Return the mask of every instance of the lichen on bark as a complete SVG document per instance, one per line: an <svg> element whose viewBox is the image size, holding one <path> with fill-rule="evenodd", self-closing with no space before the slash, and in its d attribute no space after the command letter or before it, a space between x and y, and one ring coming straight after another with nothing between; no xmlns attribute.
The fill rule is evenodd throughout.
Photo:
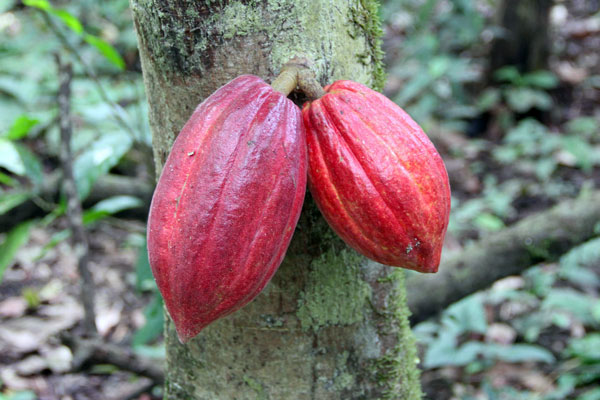
<svg viewBox="0 0 600 400"><path fill-rule="evenodd" d="M371 287L361 279L356 279L360 268L360 264L364 259L351 250L343 250L336 254L335 249L331 248L312 262L305 286L299 297L297 315L304 330L311 329L315 331L322 327L330 325L347 325L361 322L364 317L364 310L371 296Z"/></svg>

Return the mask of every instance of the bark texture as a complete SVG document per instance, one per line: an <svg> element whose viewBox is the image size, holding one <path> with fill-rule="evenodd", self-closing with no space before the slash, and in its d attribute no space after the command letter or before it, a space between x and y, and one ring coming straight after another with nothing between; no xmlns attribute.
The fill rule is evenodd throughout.
<svg viewBox="0 0 600 400"><path fill-rule="evenodd" d="M434 276L418 275L408 279L408 296L410 308L413 313L413 322L418 322L438 312L454 302L474 292L485 288L497 280L504 277L520 273L525 269L540 262L554 260L573 247L586 241L600 233L600 191L595 191L574 200L565 201L547 211L525 218L516 224L470 245L465 250L442 261L439 273Z"/></svg>
<svg viewBox="0 0 600 400"><path fill-rule="evenodd" d="M490 73L506 65L514 65L523 73L547 68L550 49L549 30L549 14L553 0L530 0L526 1L514 0L503 0L498 7L498 25L502 27L501 35L494 40L490 55Z"/></svg>
<svg viewBox="0 0 600 400"><path fill-rule="evenodd" d="M166 399L419 399L421 394L414 341L410 331L402 271L367 261L343 245L328 228L308 195L301 219L283 264L263 293L241 310L211 325L187 345L180 345L171 322L166 323L167 358ZM270 82L286 61L296 55L312 59L319 81L324 85L338 79L352 79L380 90L383 82L377 5L373 0L227 1L131 0L148 98L157 173L161 170L174 138L198 103L223 84L242 73L252 73Z"/></svg>

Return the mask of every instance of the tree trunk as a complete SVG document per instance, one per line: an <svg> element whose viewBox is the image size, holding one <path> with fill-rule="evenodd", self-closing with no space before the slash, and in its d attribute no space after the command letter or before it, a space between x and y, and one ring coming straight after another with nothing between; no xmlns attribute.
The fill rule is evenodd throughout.
<svg viewBox="0 0 600 400"><path fill-rule="evenodd" d="M343 245L328 228L308 194L302 215L284 262L269 285L256 299L241 310L209 326L187 345L180 344L170 320L166 325L167 365L166 399L417 399L421 397L416 351L409 325L402 271L367 261ZM343 78L356 80L381 90L383 79L377 10L375 0L306 0L254 1L131 0L149 105L156 167L160 171L175 137L197 104L219 87L239 74L252 73L270 81L286 61L295 55L312 59L319 81L324 84Z"/></svg>
<svg viewBox="0 0 600 400"><path fill-rule="evenodd" d="M547 69L550 50L549 29L549 15L553 0L530 0L526 1L516 0L503 0L498 7L498 24L502 29L501 36L495 39L492 46L490 57L490 73L506 65L514 65L523 73L541 69Z"/></svg>

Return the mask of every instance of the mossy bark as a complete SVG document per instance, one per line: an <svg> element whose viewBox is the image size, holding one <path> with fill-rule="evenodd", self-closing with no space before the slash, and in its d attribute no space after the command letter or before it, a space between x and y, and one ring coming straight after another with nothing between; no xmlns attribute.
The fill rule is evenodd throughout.
<svg viewBox="0 0 600 400"><path fill-rule="evenodd" d="M344 246L329 229L308 194L300 221L284 262L269 285L256 299L241 310L209 326L187 345L180 344L171 323L166 323L167 365L166 399L419 399L421 395L415 346L409 327L402 271L369 262ZM269 0L223 1L131 0L149 104L156 167L159 173L175 137L197 104L220 86L240 74L251 73L270 81L289 58L300 56L312 59L318 80L324 85L338 79L352 79L381 90L383 78L376 3L372 0Z"/></svg>

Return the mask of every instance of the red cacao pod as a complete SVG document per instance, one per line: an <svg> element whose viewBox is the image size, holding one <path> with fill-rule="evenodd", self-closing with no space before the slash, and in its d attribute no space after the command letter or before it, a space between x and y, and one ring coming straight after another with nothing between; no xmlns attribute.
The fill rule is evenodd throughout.
<svg viewBox="0 0 600 400"><path fill-rule="evenodd" d="M198 106L176 139L164 167L153 196L148 223L148 252L152 271L181 341L185 342L199 333L206 325L246 305L264 288L282 261L300 214L306 188L307 150L300 110L290 100L257 77L246 75L235 79L219 89Z"/></svg>
<svg viewBox="0 0 600 400"><path fill-rule="evenodd" d="M447 173L441 157L420 127L399 107L384 96L358 83L350 81L338 81L325 87L326 95L304 105L302 112L307 135L309 162L309 188L320 210L334 231L348 244L360 253L380 263L425 272L437 272L450 211L450 191Z"/></svg>

